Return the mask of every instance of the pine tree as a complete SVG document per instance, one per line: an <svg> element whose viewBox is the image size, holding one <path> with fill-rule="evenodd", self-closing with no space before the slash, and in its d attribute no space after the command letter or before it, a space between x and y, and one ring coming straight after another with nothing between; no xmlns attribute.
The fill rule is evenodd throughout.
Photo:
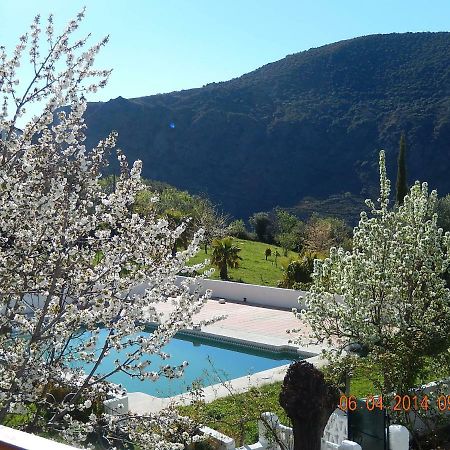
<svg viewBox="0 0 450 450"><path fill-rule="evenodd" d="M406 173L406 162L405 158L406 150L406 140L403 132L400 139L399 149L397 174L396 189L396 202L398 205L402 205L405 196L408 192L407 178Z"/></svg>

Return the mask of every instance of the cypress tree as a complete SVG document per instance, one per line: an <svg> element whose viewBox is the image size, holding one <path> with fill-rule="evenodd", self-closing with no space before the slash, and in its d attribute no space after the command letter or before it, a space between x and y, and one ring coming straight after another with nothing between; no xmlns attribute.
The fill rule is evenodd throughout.
<svg viewBox="0 0 450 450"><path fill-rule="evenodd" d="M406 160L405 156L406 152L406 140L403 132L400 139L398 159L397 177L396 184L396 203L402 206L405 195L407 195L408 191L407 179L406 174Z"/></svg>

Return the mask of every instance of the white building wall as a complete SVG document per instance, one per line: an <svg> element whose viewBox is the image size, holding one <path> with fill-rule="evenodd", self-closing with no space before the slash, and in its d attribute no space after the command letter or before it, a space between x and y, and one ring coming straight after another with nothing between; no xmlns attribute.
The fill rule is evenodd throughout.
<svg viewBox="0 0 450 450"><path fill-rule="evenodd" d="M307 293L304 291L299 291L291 289L287 289L241 283L208 279L204 279L200 281L202 286L200 292L203 293L209 288L212 292L212 298L222 299L244 303L244 302L255 305L287 309L298 308L300 309L304 307L304 303L299 304L298 299ZM177 279L178 284L187 278L179 276Z"/></svg>

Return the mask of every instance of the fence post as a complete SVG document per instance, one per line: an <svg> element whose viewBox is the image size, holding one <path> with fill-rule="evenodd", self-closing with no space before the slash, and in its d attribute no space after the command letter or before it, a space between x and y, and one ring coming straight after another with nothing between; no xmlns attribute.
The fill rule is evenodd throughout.
<svg viewBox="0 0 450 450"><path fill-rule="evenodd" d="M261 414L261 419L258 420L258 424L259 442L263 448L271 448L275 441L274 433L278 433L279 421L278 416L274 413L269 412L265 412Z"/></svg>
<svg viewBox="0 0 450 450"><path fill-rule="evenodd" d="M390 425L389 430L389 446L391 450L409 450L409 432L407 428L401 425Z"/></svg>

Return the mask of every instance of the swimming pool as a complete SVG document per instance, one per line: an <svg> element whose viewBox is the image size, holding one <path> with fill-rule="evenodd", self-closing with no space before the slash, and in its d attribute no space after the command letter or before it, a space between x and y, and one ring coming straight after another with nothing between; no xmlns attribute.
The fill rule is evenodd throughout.
<svg viewBox="0 0 450 450"><path fill-rule="evenodd" d="M156 355L145 358L151 362L152 370L156 370L161 366L169 364L173 366L179 365L188 360L189 364L185 369L183 377L172 379L162 377L155 381L147 380L142 381L136 378L132 378L124 373L116 373L107 379L113 383L120 384L129 392L141 392L160 398L165 398L187 392L189 387L196 381L200 382L202 386L208 386L219 383L223 380L230 380L287 364L302 357L295 351L275 352L228 342L222 342L209 338L194 336L180 332L164 347L164 351L172 356L165 361ZM121 358L121 352L113 350L101 363L101 372L106 373L114 367L114 361ZM106 335L106 330L100 332L100 342ZM81 368L89 369L89 364L82 364ZM129 353L130 347L124 352Z"/></svg>

